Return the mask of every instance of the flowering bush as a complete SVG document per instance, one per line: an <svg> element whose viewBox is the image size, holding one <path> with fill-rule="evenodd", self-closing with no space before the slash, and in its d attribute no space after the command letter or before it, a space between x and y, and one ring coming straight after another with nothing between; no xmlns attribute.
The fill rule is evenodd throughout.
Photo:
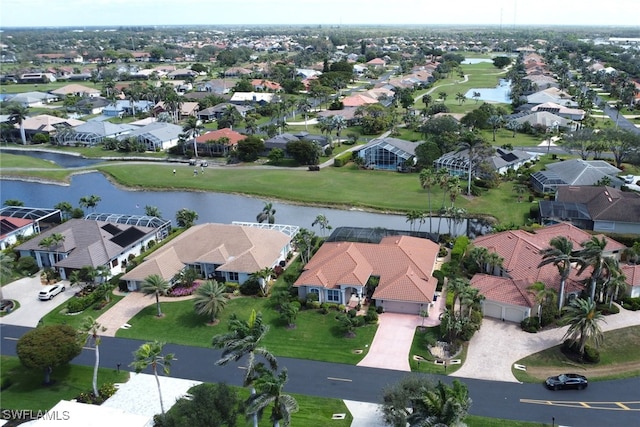
<svg viewBox="0 0 640 427"><path fill-rule="evenodd" d="M169 291L168 296L173 297L180 297L192 295L196 290L197 288L201 286L202 282L200 281L195 281L192 285L188 286L181 286L177 285Z"/></svg>

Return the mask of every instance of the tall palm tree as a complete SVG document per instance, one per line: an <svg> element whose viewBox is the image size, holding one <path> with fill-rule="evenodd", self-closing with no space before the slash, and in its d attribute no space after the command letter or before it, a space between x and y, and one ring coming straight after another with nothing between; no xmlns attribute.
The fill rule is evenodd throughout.
<svg viewBox="0 0 640 427"><path fill-rule="evenodd" d="M304 117L305 129L305 131L308 131L308 127L307 123L308 119L308 115L311 108L311 104L308 98L306 97L302 97L298 103L297 107L302 113Z"/></svg>
<svg viewBox="0 0 640 427"><path fill-rule="evenodd" d="M584 347L589 341L597 348L601 343L603 339L602 331L599 324L604 318L601 312L596 310L596 303L592 300L586 300L579 298L573 300L570 304L563 309L564 313L563 320L565 324L569 324L569 328L565 334L564 339L570 339L574 344L578 344L580 353L584 355Z"/></svg>
<svg viewBox="0 0 640 427"><path fill-rule="evenodd" d="M612 307L613 301L617 299L620 292L624 292L628 287L626 276L619 271L617 271L607 280L606 285L606 290L609 301L609 307Z"/></svg>
<svg viewBox="0 0 640 427"><path fill-rule="evenodd" d="M334 115L331 119L331 124L332 128L336 130L336 136L338 140L339 140L342 130L346 128L347 127L347 123L344 117L340 115Z"/></svg>
<svg viewBox="0 0 640 427"><path fill-rule="evenodd" d="M437 177L432 168L422 169L419 176L420 184L422 188L427 190L428 194L428 201L429 223L429 232L432 233L432 215L431 194L431 190L437 183Z"/></svg>
<svg viewBox="0 0 640 427"><path fill-rule="evenodd" d="M262 413L269 405L273 405L271 411L270 419L274 427L279 427L281 420L284 427L288 426L291 421L291 414L298 411L298 404L294 397L283 393L284 386L288 380L288 374L285 368L277 375L260 363L257 368L257 376L254 383L257 393L250 397L246 411L250 415L257 414L259 419Z"/></svg>
<svg viewBox="0 0 640 427"><path fill-rule="evenodd" d="M465 132L462 136L456 152L467 151L468 155L467 188L467 195L471 195L471 182L473 171L478 165L483 160L491 154L493 150L480 134L475 132Z"/></svg>
<svg viewBox="0 0 640 427"><path fill-rule="evenodd" d="M191 140L193 144L194 154L195 157L198 157L197 147L197 143L196 139L201 133L204 128L204 124L195 116L189 116L183 126L183 132L181 136L187 141Z"/></svg>
<svg viewBox="0 0 640 427"><path fill-rule="evenodd" d="M171 363L176 360L175 355L172 353L162 355L164 343L155 341L142 344L134 353L134 361L129 365L134 368L136 373L139 373L146 369L150 366L156 380L158 390L162 416L164 417L165 413L160 384L158 373L158 368L161 367L165 375L169 375Z"/></svg>
<svg viewBox="0 0 640 427"><path fill-rule="evenodd" d="M97 385L97 380L99 364L100 360L99 347L101 340L99 333L107 330L91 316L87 316L79 328L80 340L82 346L88 340L91 342L95 350L95 359L92 383L95 397L99 397L99 393Z"/></svg>
<svg viewBox="0 0 640 427"><path fill-rule="evenodd" d="M215 362L216 365L223 366L232 361L236 362L245 356L248 356L247 361L245 377L243 383L245 387L251 387L251 394L253 395L257 392L253 387L253 383L256 378L256 354L266 360L272 370L277 370L277 360L267 349L261 346L261 342L264 338L269 330L269 326L263 322L261 313L257 313L254 309L247 321L241 320L233 313L230 320L229 332L225 334L220 334L213 337L212 344L214 348L223 349L221 358ZM258 421L256 413L253 420L255 427L257 427Z"/></svg>
<svg viewBox="0 0 640 427"><path fill-rule="evenodd" d="M59 262L58 255L58 249L61 243L65 242L65 236L60 233L54 233L44 238L40 241L39 246L46 248L50 251L54 250L54 260L52 264ZM47 256L50 257L50 254Z"/></svg>
<svg viewBox="0 0 640 427"><path fill-rule="evenodd" d="M318 225L322 231L323 236L324 238L326 230L331 230L333 226L329 225L329 221L325 215L321 214L318 214L312 223L312 227L316 225Z"/></svg>
<svg viewBox="0 0 640 427"><path fill-rule="evenodd" d="M143 282L141 287L141 291L146 295L155 295L157 310L157 316L162 318L161 308L159 298L162 295L166 295L171 287L170 283L157 274L153 274L145 278Z"/></svg>
<svg viewBox="0 0 640 427"><path fill-rule="evenodd" d="M554 289L546 287L544 283L540 282L536 282L527 288L528 291L534 295L535 300L538 305L538 316L540 324L542 324L542 310L543 306L550 304L555 304L557 299L557 293Z"/></svg>
<svg viewBox="0 0 640 427"><path fill-rule="evenodd" d="M262 223L266 221L270 224L275 224L275 217L276 211L274 207L273 209L273 204L269 202L265 202L265 204L261 212L256 217L257 222Z"/></svg>
<svg viewBox="0 0 640 427"><path fill-rule="evenodd" d="M199 314L209 316L211 319L211 324L215 323L217 316L225 307L228 301L225 292L226 291L225 286L214 280L212 281L208 280L199 287L197 289L195 293L194 304L195 311Z"/></svg>
<svg viewBox="0 0 640 427"><path fill-rule="evenodd" d="M503 124L504 120L502 116L500 115L491 115L487 120L487 124L491 126L493 135L493 142L497 141L496 140L496 133L498 128Z"/></svg>
<svg viewBox="0 0 640 427"><path fill-rule="evenodd" d="M27 144L25 131L24 126L24 121L27 117L28 109L21 104L13 102L15 103L9 103L6 109L9 115L9 122L12 124L16 124L19 126L21 139L23 145Z"/></svg>
<svg viewBox="0 0 640 427"><path fill-rule="evenodd" d="M557 267L560 277L560 289L558 301L558 310L561 310L565 300L565 291L566 281L570 274L573 262L578 262L579 258L575 254L573 248L573 243L567 238L563 236L559 236L551 239L550 243L550 247L541 250L542 260L539 264L538 268L551 264Z"/></svg>
<svg viewBox="0 0 640 427"><path fill-rule="evenodd" d="M597 283L597 282L602 276L605 257L604 252L607 242L605 237L599 238L597 236L593 236L590 240L582 243L583 249L579 250L576 254L579 258L579 264L578 275L585 271L587 267L592 266L592 272L590 280L590 300L594 301Z"/></svg>

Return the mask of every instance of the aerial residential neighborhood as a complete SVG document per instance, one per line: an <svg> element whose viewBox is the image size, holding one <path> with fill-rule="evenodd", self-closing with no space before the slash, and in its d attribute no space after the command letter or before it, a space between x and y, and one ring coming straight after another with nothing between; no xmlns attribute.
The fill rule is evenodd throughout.
<svg viewBox="0 0 640 427"><path fill-rule="evenodd" d="M4 22L0 34L0 320L2 347L0 425L48 426L56 420L69 425L179 426L245 425L371 427L419 425L574 426L633 425L637 414L640 331L640 35L637 26L533 28L503 25L496 26L312 25L286 26L148 25L32 27Z"/></svg>

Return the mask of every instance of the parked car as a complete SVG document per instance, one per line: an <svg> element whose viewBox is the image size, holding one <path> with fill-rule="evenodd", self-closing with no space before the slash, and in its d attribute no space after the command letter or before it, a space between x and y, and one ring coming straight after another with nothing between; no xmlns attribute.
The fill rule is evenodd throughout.
<svg viewBox="0 0 640 427"><path fill-rule="evenodd" d="M556 376L552 376L546 379L545 383L546 387L552 390L569 389L585 389L588 385L588 381L586 377L582 375L576 374L568 373Z"/></svg>
<svg viewBox="0 0 640 427"><path fill-rule="evenodd" d="M50 285L43 288L39 293L38 298L41 300L50 300L60 293L65 291L65 287L63 285L57 284L55 285Z"/></svg>

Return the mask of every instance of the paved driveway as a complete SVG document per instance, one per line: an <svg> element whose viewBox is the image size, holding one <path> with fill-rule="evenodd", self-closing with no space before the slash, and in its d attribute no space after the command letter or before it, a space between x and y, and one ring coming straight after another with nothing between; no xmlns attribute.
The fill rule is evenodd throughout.
<svg viewBox="0 0 640 427"><path fill-rule="evenodd" d="M417 326L434 326L439 324L439 315L445 302L445 298L439 298L430 310L430 316L424 319L417 315L393 313L384 313L379 316L379 326L368 353L356 366L361 366L404 371L410 372L409 358L410 349Z"/></svg>
<svg viewBox="0 0 640 427"><path fill-rule="evenodd" d="M38 292L44 287L40 282L39 274L34 277L23 278L6 285L2 289L4 298L18 301L20 305L18 309L0 319L0 323L4 324L28 327L36 327L40 319L45 315L68 300L75 294L75 290L70 290L70 285L68 281L61 281L67 289L49 301L40 301L38 298Z"/></svg>
<svg viewBox="0 0 640 427"><path fill-rule="evenodd" d="M476 333L470 342L466 360L463 366L450 376L510 382L517 382L511 371L512 365L520 359L532 354L562 343L562 339L568 327L558 328L532 334L522 331L519 324L484 318L480 332ZM607 331L632 326L640 325L640 311L635 312L621 309L619 314L606 316L604 321L601 325L603 331Z"/></svg>

